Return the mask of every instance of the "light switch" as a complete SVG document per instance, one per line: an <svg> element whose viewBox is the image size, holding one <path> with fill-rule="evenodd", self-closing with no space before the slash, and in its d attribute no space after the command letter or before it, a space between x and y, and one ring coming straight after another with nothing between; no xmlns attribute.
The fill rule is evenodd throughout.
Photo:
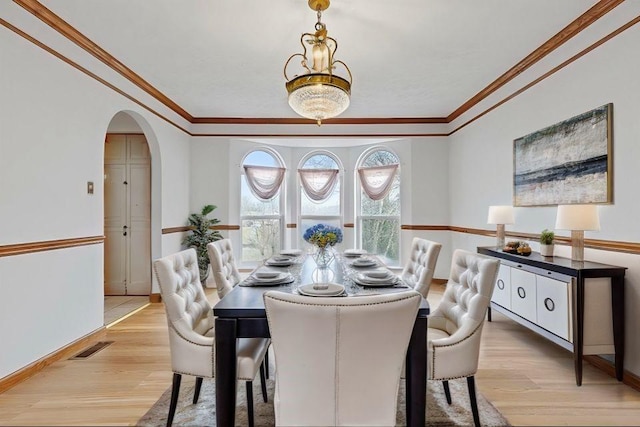
<svg viewBox="0 0 640 427"><path fill-rule="evenodd" d="M87 193L89 194L93 194L94 192L94 183L90 181L88 181L87 184Z"/></svg>

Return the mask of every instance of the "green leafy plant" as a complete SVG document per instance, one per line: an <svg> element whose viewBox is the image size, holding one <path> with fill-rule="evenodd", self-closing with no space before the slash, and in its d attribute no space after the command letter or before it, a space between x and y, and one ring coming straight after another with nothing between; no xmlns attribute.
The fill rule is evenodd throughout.
<svg viewBox="0 0 640 427"><path fill-rule="evenodd" d="M554 232L547 229L544 229L541 233L540 238L540 242L541 244L550 245L554 243L554 240L555 236Z"/></svg>
<svg viewBox="0 0 640 427"><path fill-rule="evenodd" d="M219 231L210 229L212 226L220 222L219 219L206 217L218 207L214 205L205 205L202 209L200 213L192 213L188 218L190 233L184 238L183 243L185 246L195 248L197 255L200 277L203 282L206 279L210 262L206 248L208 243L219 240L223 238Z"/></svg>

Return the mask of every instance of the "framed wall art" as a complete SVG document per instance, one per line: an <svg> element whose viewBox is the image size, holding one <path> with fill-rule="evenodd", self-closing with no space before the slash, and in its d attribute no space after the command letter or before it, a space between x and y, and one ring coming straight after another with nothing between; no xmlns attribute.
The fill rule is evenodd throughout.
<svg viewBox="0 0 640 427"><path fill-rule="evenodd" d="M607 104L600 107L514 140L514 206L538 206L570 204L612 203L612 112L613 104Z"/></svg>

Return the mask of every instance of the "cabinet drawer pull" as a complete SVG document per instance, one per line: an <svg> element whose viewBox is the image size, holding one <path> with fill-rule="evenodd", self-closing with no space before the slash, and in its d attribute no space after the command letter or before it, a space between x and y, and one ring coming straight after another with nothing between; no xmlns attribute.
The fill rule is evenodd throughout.
<svg viewBox="0 0 640 427"><path fill-rule="evenodd" d="M517 293L520 298L524 299L526 297L526 293L523 287L518 287L517 289Z"/></svg>
<svg viewBox="0 0 640 427"><path fill-rule="evenodd" d="M552 310L553 312L555 308L555 304L553 300L549 298L545 298L544 303L546 309L551 312Z"/></svg>
<svg viewBox="0 0 640 427"><path fill-rule="evenodd" d="M505 287L504 282L502 279L498 279L497 283L497 287L501 290L504 290Z"/></svg>

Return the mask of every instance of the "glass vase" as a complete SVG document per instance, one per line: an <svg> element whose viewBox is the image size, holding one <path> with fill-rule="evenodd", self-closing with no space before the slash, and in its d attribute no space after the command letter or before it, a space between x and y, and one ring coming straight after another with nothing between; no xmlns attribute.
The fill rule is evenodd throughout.
<svg viewBox="0 0 640 427"><path fill-rule="evenodd" d="M314 260L316 263L318 268L323 269L328 268L331 263L335 257L332 247L324 246L326 247L318 247L313 255Z"/></svg>

